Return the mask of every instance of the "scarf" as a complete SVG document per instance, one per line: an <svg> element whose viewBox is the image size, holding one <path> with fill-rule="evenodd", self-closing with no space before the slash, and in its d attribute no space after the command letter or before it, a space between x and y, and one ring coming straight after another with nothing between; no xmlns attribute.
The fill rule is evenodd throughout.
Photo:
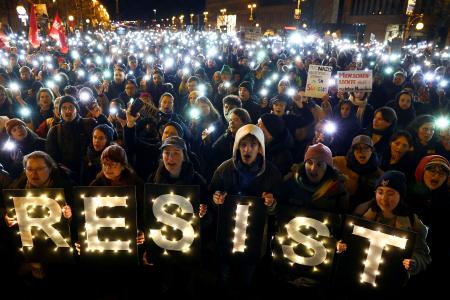
<svg viewBox="0 0 450 300"><path fill-rule="evenodd" d="M347 154L346 158L347 162L347 167L359 175L366 175L375 172L378 168L379 164L379 160L378 157L375 152L373 152L369 160L366 164L360 164L356 159L354 155L352 150L350 150Z"/></svg>
<svg viewBox="0 0 450 300"><path fill-rule="evenodd" d="M363 100L358 100L354 98L351 98L352 103L357 107L356 116L356 117L362 125L365 110L367 103L367 99Z"/></svg>

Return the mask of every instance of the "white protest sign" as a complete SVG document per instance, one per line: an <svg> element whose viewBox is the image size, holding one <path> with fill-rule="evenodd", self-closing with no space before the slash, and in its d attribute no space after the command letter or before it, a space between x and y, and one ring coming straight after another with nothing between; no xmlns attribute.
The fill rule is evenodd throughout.
<svg viewBox="0 0 450 300"><path fill-rule="evenodd" d="M307 81L306 85L305 96L310 97L317 98L321 98L328 93L328 88L330 77L331 77L332 67L329 66L311 65L309 67Z"/></svg>
<svg viewBox="0 0 450 300"><path fill-rule="evenodd" d="M364 92L370 92L372 89L372 70L364 71L355 70L353 71L338 71L338 91L345 92L355 92L359 91Z"/></svg>

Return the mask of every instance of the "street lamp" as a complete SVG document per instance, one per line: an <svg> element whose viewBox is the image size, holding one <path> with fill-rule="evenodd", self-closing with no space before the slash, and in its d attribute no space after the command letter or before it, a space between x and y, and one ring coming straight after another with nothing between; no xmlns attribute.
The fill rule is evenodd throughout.
<svg viewBox="0 0 450 300"><path fill-rule="evenodd" d="M253 21L254 20L253 17L253 9L257 8L256 7L256 3L250 3L252 4L248 4L248 9L249 7L250 11L249 21Z"/></svg>
<svg viewBox="0 0 450 300"><path fill-rule="evenodd" d="M181 29L183 29L184 15L180 15L179 17Z"/></svg>
<svg viewBox="0 0 450 300"><path fill-rule="evenodd" d="M403 35L403 45L405 44L410 34L411 29L411 25L412 27L414 23L416 23L415 28L416 30L421 31L424 27L423 18L423 14L408 14L404 32Z"/></svg>
<svg viewBox="0 0 450 300"><path fill-rule="evenodd" d="M203 12L204 18L204 23L207 24L208 20L208 11L204 11L206 12Z"/></svg>
<svg viewBox="0 0 450 300"><path fill-rule="evenodd" d="M68 18L69 21L72 22L74 21L74 19L73 15L69 15Z"/></svg>
<svg viewBox="0 0 450 300"><path fill-rule="evenodd" d="M190 20L191 26L193 23L193 19L194 15L192 12L190 15Z"/></svg>

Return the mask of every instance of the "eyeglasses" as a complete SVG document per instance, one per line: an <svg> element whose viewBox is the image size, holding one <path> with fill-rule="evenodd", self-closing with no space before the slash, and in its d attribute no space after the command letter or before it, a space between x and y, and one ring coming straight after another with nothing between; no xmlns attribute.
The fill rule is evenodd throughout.
<svg viewBox="0 0 450 300"><path fill-rule="evenodd" d="M431 173L433 175L445 176L449 173L447 171L443 169L438 167L433 167L435 168L428 168L424 171L427 171Z"/></svg>

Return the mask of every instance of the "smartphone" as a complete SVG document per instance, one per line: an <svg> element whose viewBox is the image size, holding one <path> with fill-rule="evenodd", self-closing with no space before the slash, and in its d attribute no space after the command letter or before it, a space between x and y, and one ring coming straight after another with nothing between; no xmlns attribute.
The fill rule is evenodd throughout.
<svg viewBox="0 0 450 300"><path fill-rule="evenodd" d="M144 105L144 102L139 98L136 99L135 98L130 107L130 114L135 117L136 117L137 113L141 110Z"/></svg>
<svg viewBox="0 0 450 300"><path fill-rule="evenodd" d="M126 120L126 111L123 111L125 110L119 108L117 113L117 117L123 120Z"/></svg>

